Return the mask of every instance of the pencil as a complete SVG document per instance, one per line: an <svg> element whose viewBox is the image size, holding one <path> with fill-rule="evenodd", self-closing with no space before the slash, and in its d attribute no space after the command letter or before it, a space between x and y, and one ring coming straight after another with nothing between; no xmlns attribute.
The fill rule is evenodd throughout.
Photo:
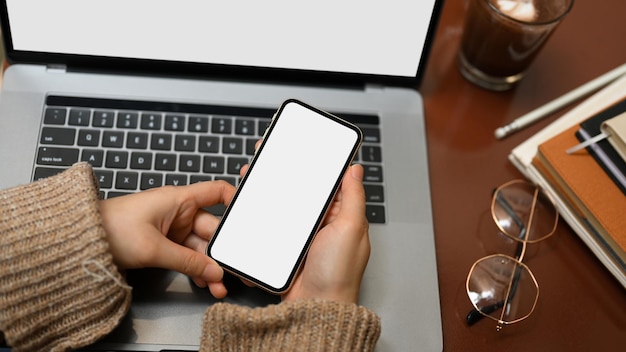
<svg viewBox="0 0 626 352"><path fill-rule="evenodd" d="M510 123L502 127L497 128L494 133L496 139L502 139L511 134L547 116L551 113L570 104L575 101L596 91L612 82L626 73L626 63L610 71L557 98L550 102L516 119Z"/></svg>

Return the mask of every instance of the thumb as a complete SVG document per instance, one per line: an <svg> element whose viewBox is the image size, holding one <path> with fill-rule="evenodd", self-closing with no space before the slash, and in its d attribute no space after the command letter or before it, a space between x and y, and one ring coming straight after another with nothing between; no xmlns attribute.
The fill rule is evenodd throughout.
<svg viewBox="0 0 626 352"><path fill-rule="evenodd" d="M177 271L193 278L199 278L207 282L218 282L222 280L223 276L223 270L214 260L204 254L198 252L173 242L168 241L164 241L161 247L157 252L158 257L155 264L159 267Z"/></svg>
<svg viewBox="0 0 626 352"><path fill-rule="evenodd" d="M364 171L363 166L359 164L355 164L350 167L346 176L344 177L341 188L342 193L341 214L347 214L356 219L362 218L366 211L365 206L365 193L363 183L362 183Z"/></svg>

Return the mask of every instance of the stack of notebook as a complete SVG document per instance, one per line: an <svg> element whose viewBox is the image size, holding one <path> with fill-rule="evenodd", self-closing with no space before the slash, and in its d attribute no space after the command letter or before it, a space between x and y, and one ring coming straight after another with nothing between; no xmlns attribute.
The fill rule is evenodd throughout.
<svg viewBox="0 0 626 352"><path fill-rule="evenodd" d="M626 210L626 162L624 157L623 136L626 120L626 78L625 76L594 95L512 150L509 159L530 179L544 188L554 199L563 218L584 241L613 275L626 287L626 219L623 215ZM574 148L584 142L584 148Z"/></svg>

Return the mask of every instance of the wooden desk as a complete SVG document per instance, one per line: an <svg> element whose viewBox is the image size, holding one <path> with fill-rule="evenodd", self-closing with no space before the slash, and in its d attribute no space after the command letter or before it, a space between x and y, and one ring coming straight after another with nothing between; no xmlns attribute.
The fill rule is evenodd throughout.
<svg viewBox="0 0 626 352"><path fill-rule="evenodd" d="M626 2L618 0L576 0L572 11L550 39L519 86L514 91L499 93L486 91L464 80L456 68L456 58L465 10L465 0L446 0L424 80L420 89L425 98L426 119L433 209L434 216L445 351L610 351L623 349L626 344L626 290L610 274L562 219L556 234L545 242L534 245L524 260L534 273L539 283L540 293L537 309L527 320L495 332L495 322L484 320L474 327L465 326L463 319L471 307L464 285L469 268L475 260L493 252L498 240L489 216L490 192L497 185L523 176L507 159L510 150L563 113L559 112L501 141L493 137L494 130L527 112L626 62L626 26L623 21L626 10Z"/></svg>

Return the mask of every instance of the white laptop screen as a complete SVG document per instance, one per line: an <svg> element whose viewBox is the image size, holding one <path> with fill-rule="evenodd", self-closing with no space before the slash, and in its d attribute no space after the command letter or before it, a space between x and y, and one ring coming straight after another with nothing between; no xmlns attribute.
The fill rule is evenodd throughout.
<svg viewBox="0 0 626 352"><path fill-rule="evenodd" d="M294 0L242 0L228 1L206 0L105 0L96 1L74 0L6 0L13 51L85 55L208 64L245 66L402 77L415 77L419 68L437 0L387 0L383 1L337 0L298 1Z"/></svg>

